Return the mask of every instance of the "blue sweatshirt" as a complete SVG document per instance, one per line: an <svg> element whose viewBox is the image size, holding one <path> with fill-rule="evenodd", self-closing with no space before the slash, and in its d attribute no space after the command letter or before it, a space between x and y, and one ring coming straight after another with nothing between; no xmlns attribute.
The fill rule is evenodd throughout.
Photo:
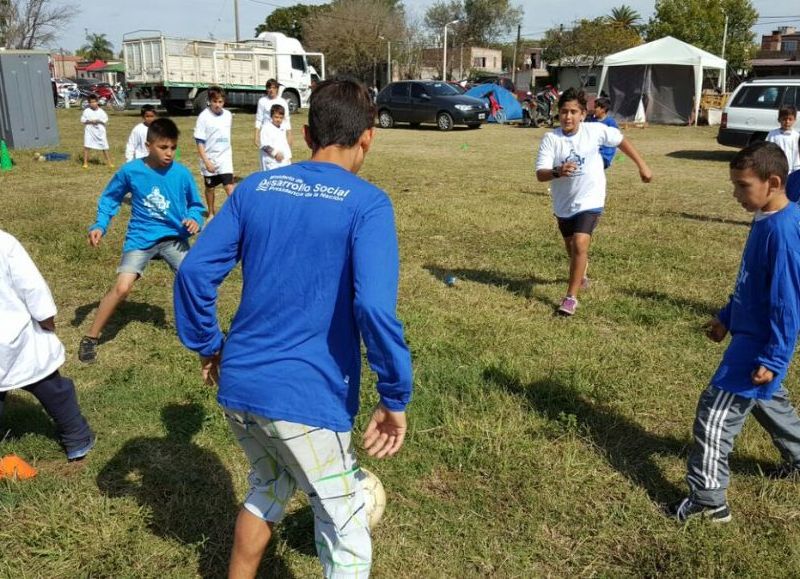
<svg viewBox="0 0 800 579"><path fill-rule="evenodd" d="M192 219L202 227L204 221L205 207L201 199L194 179L186 167L175 162L162 169L154 169L147 165L144 159L136 159L125 164L116 172L99 198L96 221L88 230L99 229L105 234L112 218L116 215L124 196L130 192L132 196L131 203L132 207L123 252L148 249L164 238L189 238L189 234L182 222L186 219Z"/></svg>
<svg viewBox="0 0 800 579"><path fill-rule="evenodd" d="M788 175L786 186L786 193L791 202L800 202L800 170L796 171L792 172Z"/></svg>
<svg viewBox="0 0 800 579"><path fill-rule="evenodd" d="M711 382L714 386L747 398L771 399L783 381L793 354L800 325L800 207L791 202L787 207L774 214L755 220L745 246L740 269L733 294L728 304L719 312L718 317L732 335L731 341ZM751 374L760 366L764 366L776 375L771 382L762 386L752 384Z"/></svg>
<svg viewBox="0 0 800 579"><path fill-rule="evenodd" d="M207 357L223 349L218 401L226 408L342 432L350 430L358 410L361 361L360 335L365 342L368 361L378 377L377 390L386 409L403 411L410 399L412 384L410 356L396 312L399 259L392 204L385 193L335 164L307 161L269 172L257 172L241 182L185 258L175 280L174 301L178 334L185 347ZM242 267L243 287L239 307L226 338L218 326L216 309L217 287L239 261Z"/></svg>
<svg viewBox="0 0 800 579"><path fill-rule="evenodd" d="M604 168L607 169L611 164L614 158L617 148L610 146L600 146L599 148L602 159L603 157ZM591 114L586 121L593 122L599 122L611 127L619 129L619 126L615 120L608 114L601 120Z"/></svg>

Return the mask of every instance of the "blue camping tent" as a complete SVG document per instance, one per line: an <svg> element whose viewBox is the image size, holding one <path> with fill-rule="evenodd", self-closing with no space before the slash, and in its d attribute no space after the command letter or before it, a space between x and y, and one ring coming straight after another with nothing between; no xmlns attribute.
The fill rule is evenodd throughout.
<svg viewBox="0 0 800 579"><path fill-rule="evenodd" d="M523 116L522 112L522 108L515 95L501 86L496 84L482 84L471 88L464 94L477 98L489 100L487 95L492 92L502 108L502 111L505 115L506 121L521 120ZM489 116L489 122L496 122L493 117Z"/></svg>

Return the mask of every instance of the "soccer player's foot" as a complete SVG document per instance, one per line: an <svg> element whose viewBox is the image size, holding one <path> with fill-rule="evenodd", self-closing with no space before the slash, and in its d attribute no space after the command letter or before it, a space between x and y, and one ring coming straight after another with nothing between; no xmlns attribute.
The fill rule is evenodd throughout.
<svg viewBox="0 0 800 579"><path fill-rule="evenodd" d="M67 451L67 459L69 462L73 462L81 460L85 458L93 448L96 442L96 436L93 434L91 434L87 442L82 446L72 451Z"/></svg>
<svg viewBox="0 0 800 579"><path fill-rule="evenodd" d="M775 480L787 479L796 481L800 479L800 464L793 464L785 462L772 469L765 472L765 475L769 478Z"/></svg>
<svg viewBox="0 0 800 579"><path fill-rule="evenodd" d="M670 516L680 522L685 522L691 518L702 518L714 523L726 523L731 521L732 517L728 505L724 504L720 506L712 506L702 505L693 501L690 497L684 499L668 507L667 511Z"/></svg>
<svg viewBox="0 0 800 579"><path fill-rule="evenodd" d="M109 162L108 165L109 168L113 168L116 166L113 163Z"/></svg>
<svg viewBox="0 0 800 579"><path fill-rule="evenodd" d="M581 281L581 286L580 284L581 289L585 290L590 288L591 284L591 282L588 276L584 276Z"/></svg>
<svg viewBox="0 0 800 579"><path fill-rule="evenodd" d="M82 166L83 169L88 169L89 166L88 163L84 162Z"/></svg>
<svg viewBox="0 0 800 579"><path fill-rule="evenodd" d="M87 336L85 336L80 340L78 355L79 361L89 364L95 362L97 355L96 348L98 343L98 339Z"/></svg>
<svg viewBox="0 0 800 579"><path fill-rule="evenodd" d="M574 315L578 306L578 301L575 297L567 295L569 296L564 297L557 311L560 314L566 316L570 316Z"/></svg>

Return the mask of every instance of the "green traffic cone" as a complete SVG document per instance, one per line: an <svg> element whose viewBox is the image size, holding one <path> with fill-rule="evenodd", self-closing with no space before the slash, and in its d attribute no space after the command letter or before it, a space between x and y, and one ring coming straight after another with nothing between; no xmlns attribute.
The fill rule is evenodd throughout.
<svg viewBox="0 0 800 579"><path fill-rule="evenodd" d="M10 171L12 168L12 161L5 141L0 139L0 171Z"/></svg>

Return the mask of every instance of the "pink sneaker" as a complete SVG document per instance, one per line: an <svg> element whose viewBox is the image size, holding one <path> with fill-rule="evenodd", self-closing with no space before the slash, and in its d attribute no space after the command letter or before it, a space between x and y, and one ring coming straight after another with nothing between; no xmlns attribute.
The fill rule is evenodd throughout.
<svg viewBox="0 0 800 579"><path fill-rule="evenodd" d="M571 296L566 296L561 302L560 306L557 310L559 314L566 316L570 316L574 315L576 310L578 306L578 301L575 297Z"/></svg>

